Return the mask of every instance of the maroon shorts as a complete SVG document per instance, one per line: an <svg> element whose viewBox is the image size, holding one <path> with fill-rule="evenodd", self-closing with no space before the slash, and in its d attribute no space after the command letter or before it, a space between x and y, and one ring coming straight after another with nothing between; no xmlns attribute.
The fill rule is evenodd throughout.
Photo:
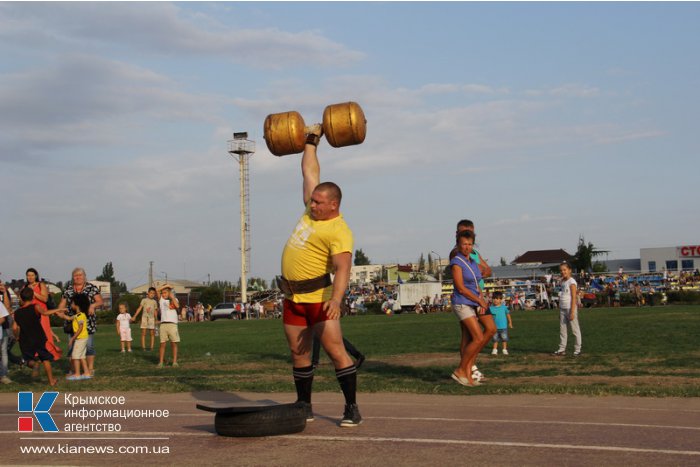
<svg viewBox="0 0 700 467"><path fill-rule="evenodd" d="M318 323L329 319L326 313L323 309L323 303L296 303L286 298L283 303L283 320L284 324L288 325L308 327L313 326Z"/></svg>

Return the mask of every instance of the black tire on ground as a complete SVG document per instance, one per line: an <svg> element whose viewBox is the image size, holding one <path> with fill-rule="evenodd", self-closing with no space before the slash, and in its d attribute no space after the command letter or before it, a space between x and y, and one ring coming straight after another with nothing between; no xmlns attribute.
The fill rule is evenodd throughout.
<svg viewBox="0 0 700 467"><path fill-rule="evenodd" d="M279 404L281 405L257 407L248 412L217 413L215 417L215 430L220 435L234 437L261 437L297 433L303 431L306 425L306 413L303 406L295 404Z"/></svg>

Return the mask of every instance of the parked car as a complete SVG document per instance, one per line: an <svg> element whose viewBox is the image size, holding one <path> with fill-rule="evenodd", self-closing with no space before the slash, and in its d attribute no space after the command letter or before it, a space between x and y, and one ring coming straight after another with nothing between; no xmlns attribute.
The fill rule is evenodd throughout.
<svg viewBox="0 0 700 467"><path fill-rule="evenodd" d="M239 313L236 309L236 303L220 303L213 308L211 312L211 321L213 321L220 318L237 319L239 318Z"/></svg>

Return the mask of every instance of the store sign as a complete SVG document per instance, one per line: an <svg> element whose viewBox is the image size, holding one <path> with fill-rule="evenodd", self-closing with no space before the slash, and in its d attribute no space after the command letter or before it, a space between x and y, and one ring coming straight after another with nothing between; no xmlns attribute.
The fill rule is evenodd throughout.
<svg viewBox="0 0 700 467"><path fill-rule="evenodd" d="M679 255L679 256L684 257L700 257L700 245L694 245L690 246L684 246L678 247Z"/></svg>

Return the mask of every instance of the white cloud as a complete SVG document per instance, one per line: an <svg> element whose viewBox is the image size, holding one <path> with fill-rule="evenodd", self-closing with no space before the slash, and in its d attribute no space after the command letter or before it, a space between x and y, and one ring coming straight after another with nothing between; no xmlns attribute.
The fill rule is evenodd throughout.
<svg viewBox="0 0 700 467"><path fill-rule="evenodd" d="M535 156L544 159L570 152L571 147L614 144L628 139L657 136L659 132L633 122L622 125L604 122L605 116L598 116L599 121L581 122L577 119L570 122L558 117L566 104L566 112L572 112L571 105L562 103L560 97L566 94L584 96L600 92L594 87L561 85L537 97L519 97L509 92L489 94L483 99L475 102L465 95L459 96L465 84L431 83L412 88L390 88L380 79L370 76L344 76L325 83L313 91L288 93L289 83L281 83L267 90L263 99L236 100L236 104L245 108L261 123L266 113L294 109L299 110L310 124L326 103L345 100L350 96L362 105L367 119L367 138L363 146L335 149L322 145L320 152L338 154L328 162L329 168L357 172L392 170L408 170L429 163L433 167L444 167L462 173L474 173L487 170L512 169ZM436 106L432 100L442 93L449 96L450 101ZM279 167L271 163L268 169L276 171ZM484 85L488 89L498 89Z"/></svg>
<svg viewBox="0 0 700 467"><path fill-rule="evenodd" d="M222 99L212 95L196 94L185 92L170 78L146 69L123 62L85 55L68 55L37 68L0 75L0 123L4 129L0 137L1 158L14 160L68 147L98 145L128 145L129 141L125 139L126 132L139 132L139 123L148 118L153 122L168 122L180 120L198 121L213 124L221 121Z"/></svg>
<svg viewBox="0 0 700 467"><path fill-rule="evenodd" d="M50 47L62 44L89 50L94 47L109 45L121 48L128 46L143 52L172 55L179 54L220 57L242 64L262 68L278 69L301 64L324 67L341 67L364 59L364 54L329 39L318 31L304 30L293 32L270 28L257 29L224 25L215 19L202 13L192 15L172 3L84 3L3 4L0 8L0 36L3 40L24 44L32 43Z"/></svg>

